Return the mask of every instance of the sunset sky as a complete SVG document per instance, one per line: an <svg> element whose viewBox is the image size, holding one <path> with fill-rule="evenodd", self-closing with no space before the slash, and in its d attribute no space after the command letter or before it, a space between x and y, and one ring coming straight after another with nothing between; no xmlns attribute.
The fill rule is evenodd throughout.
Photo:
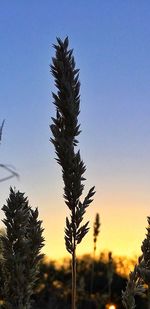
<svg viewBox="0 0 150 309"><path fill-rule="evenodd" d="M94 201L87 210L86 219L90 220L91 229L89 233L78 247L78 254L90 253L93 247L92 240L92 228L95 215L98 211L101 219L101 231L99 239L97 254L105 250L110 250L116 255L124 255L131 256L140 254L141 243L145 236L147 221L146 217L150 214L150 2L137 0L106 0L88 0L72 1L68 0L54 1L49 0L39 1L31 0L23 1L0 1L0 124L4 118L5 123L0 151L0 163L10 164L15 167L20 176L19 180L14 178L6 182L0 183L0 201L2 207L9 193L9 187L14 186L21 191L26 193L33 207L38 206L45 230L46 243L44 251L51 259L59 259L67 255L64 243L64 232L65 218L68 212L63 200L63 186L60 168L54 159L55 155L53 146L49 141L51 134L49 128L51 117L55 115L55 111L52 101L51 91L55 90L49 66L54 52L52 44L56 42L56 37L64 38L68 35L70 43L70 48L74 48L74 54L77 68L80 68L81 94L81 113L79 119L81 124L82 132L79 138L79 145L82 157L87 166L85 188L85 195L91 186L96 185L96 193ZM7 174L0 169L1 177ZM4 215L0 210L0 219Z"/></svg>

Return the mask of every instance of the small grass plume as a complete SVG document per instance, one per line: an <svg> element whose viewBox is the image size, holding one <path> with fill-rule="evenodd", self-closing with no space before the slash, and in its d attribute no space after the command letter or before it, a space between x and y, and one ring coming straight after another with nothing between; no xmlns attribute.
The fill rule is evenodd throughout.
<svg viewBox="0 0 150 309"><path fill-rule="evenodd" d="M95 257L96 253L97 243L98 236L100 232L100 218L99 213L96 213L95 220L93 226L93 241L94 245L93 252L92 270L91 271L91 282L90 293L92 296L93 288L94 275Z"/></svg>
<svg viewBox="0 0 150 309"><path fill-rule="evenodd" d="M141 257L139 259L138 265L135 266L134 271L130 273L128 282L126 287L126 291L122 292L122 296L123 304L126 309L132 309L136 308L135 301L135 296L138 295L143 295L145 290L144 284L146 284L148 288L147 290L148 302L148 309L150 309L150 216L146 219L148 220L148 224L146 237L143 242L141 247L142 253Z"/></svg>
<svg viewBox="0 0 150 309"><path fill-rule="evenodd" d="M134 272L130 272L128 281L126 286L126 290L122 292L122 302L125 308L128 309L135 309L136 307L135 301L135 297L136 295L143 296L145 290L143 286L143 281L139 276L138 266L136 264L133 271Z"/></svg>
<svg viewBox="0 0 150 309"><path fill-rule="evenodd" d="M100 218L99 213L97 213L95 219L93 229L93 235L94 249L94 259L95 257L96 250L97 244L97 242L98 236L100 232L100 224L101 226L100 222Z"/></svg>
<svg viewBox="0 0 150 309"><path fill-rule="evenodd" d="M38 209L32 210L28 203L27 197L25 197L23 193L14 190L10 187L10 194L6 204L2 208L6 217L2 220L5 226L6 230L5 234L0 236L2 244L2 253L3 257L2 264L3 268L4 286L4 293L5 309L27 309L31 308L31 296L33 293L34 284L37 279L38 271L38 267L39 261L43 258L43 254L40 254L40 251L43 246L44 239L42 235L43 229L41 226L42 221L38 220Z"/></svg>
<svg viewBox="0 0 150 309"><path fill-rule="evenodd" d="M53 136L51 141L54 145L57 157L57 161L60 165L62 169L62 175L64 183L64 196L65 202L70 211L70 218L66 217L65 240L66 248L72 257L72 309L76 309L76 250L77 244L79 244L87 233L89 229L88 224L90 222L82 223L86 209L92 201L92 198L94 194L94 186L90 190L82 203L81 198L84 187L83 182L85 179L83 175L86 170L86 167L80 155L80 151L75 151L75 148L78 144L77 136L80 134L80 126L78 123L78 116L80 112L80 93L79 70L75 68L75 63L73 55L73 50L68 49L69 42L67 37L63 42L61 39L57 38L57 45L53 45L56 53L54 58L52 58L51 72L55 80L55 85L58 90L57 94L53 93L53 97L56 108L56 117L52 119L54 124L50 125Z"/></svg>

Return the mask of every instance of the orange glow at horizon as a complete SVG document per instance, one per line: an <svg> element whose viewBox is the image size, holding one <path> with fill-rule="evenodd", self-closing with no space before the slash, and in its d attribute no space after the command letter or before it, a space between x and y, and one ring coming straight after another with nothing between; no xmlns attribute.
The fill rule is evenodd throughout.
<svg viewBox="0 0 150 309"><path fill-rule="evenodd" d="M141 208L140 202L136 201L136 205L133 207L134 204L127 199L123 201L121 194L112 203L112 199L103 199L102 201L98 201L98 196L96 196L94 201L87 211L84 221L90 220L90 230L81 243L77 248L77 255L80 256L86 254L93 254L93 223L96 212L99 212L101 221L100 232L98 239L96 255L99 256L104 251L112 251L113 255L118 256L125 256L131 258L138 257L141 253L141 244L145 237L147 223L148 209L147 205ZM43 251L50 259L59 260L66 257L70 257L70 254L66 251L64 237L65 218L68 213L63 201L60 200L56 202L58 203L52 213L47 207L47 213L43 212L41 216L45 230L44 234L45 238L45 246ZM96 205L102 205L99 207Z"/></svg>

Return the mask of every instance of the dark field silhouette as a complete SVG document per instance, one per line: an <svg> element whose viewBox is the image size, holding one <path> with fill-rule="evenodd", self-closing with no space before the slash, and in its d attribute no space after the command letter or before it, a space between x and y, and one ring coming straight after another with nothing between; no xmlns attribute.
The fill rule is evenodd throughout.
<svg viewBox="0 0 150 309"><path fill-rule="evenodd" d="M59 267L56 262L48 262L45 260L43 260L40 265L40 269L39 278L34 289L34 293L32 297L32 309L41 309L45 308L46 309L50 308L59 309L69 309L71 305L71 260L64 261ZM109 260L105 260L101 257L98 259L93 261L90 256L84 256L77 260L77 307L79 309L94 309L99 308L101 309L106 308L106 304L109 303L110 292L109 289L109 278L108 274L109 270ZM122 290L124 290L127 282L127 277L119 274L117 271L117 262L113 259L113 268L114 270L112 279L111 292L111 302L115 304L117 309L123 309L121 298ZM137 296L136 301L136 308L141 309L147 308L147 300ZM94 263L94 272L93 289L92 294L90 293L91 283L91 275L92 263ZM3 298L3 281L2 276L0 276L1 280L1 301Z"/></svg>

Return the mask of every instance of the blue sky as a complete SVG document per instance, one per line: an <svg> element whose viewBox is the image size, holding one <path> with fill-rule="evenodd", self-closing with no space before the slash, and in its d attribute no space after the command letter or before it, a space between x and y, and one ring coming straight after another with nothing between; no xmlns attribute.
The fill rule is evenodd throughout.
<svg viewBox="0 0 150 309"><path fill-rule="evenodd" d="M63 38L68 35L70 42L70 47L74 49L74 54L77 66L80 70L81 90L81 109L80 120L82 128L80 139L81 154L87 166L87 190L95 183L97 192L94 203L88 211L87 216L91 218L91 225L96 212L100 213L102 222L100 248L112 250L117 254L132 254L137 252L145 233L146 217L149 213L150 197L149 189L150 185L150 120L150 105L149 101L150 95L150 1L83 1L72 2L67 0L57 1L12 1L0 1L0 82L1 86L0 97L0 121L6 119L1 147L1 163L13 164L20 175L19 181L15 179L0 184L1 204L3 204L8 195L10 185L14 186L27 194L33 206L38 206L45 225L45 233L47 242L46 251L49 256L58 257L65 253L63 238L64 221L67 211L62 199L62 183L60 169L55 163L53 146L49 142L50 134L49 125L54 114L51 92L54 88L49 66L54 52L52 44L56 42L56 36ZM82 253L92 248L92 229L78 252ZM55 238L53 233L55 228ZM3 217L2 211L0 217Z"/></svg>

